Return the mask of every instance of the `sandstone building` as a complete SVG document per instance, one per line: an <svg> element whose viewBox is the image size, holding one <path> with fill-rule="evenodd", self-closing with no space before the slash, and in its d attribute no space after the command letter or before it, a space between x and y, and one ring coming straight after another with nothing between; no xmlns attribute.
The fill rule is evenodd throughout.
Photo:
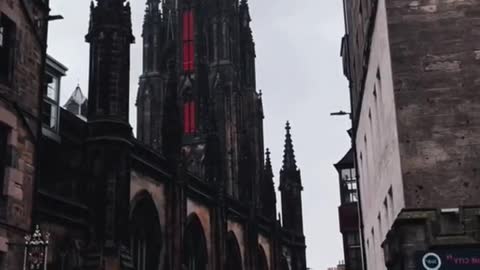
<svg viewBox="0 0 480 270"><path fill-rule="evenodd" d="M296 164L289 124L287 122L283 166L280 172L281 220L277 216L275 189L269 151L264 154L262 99L255 86L255 52L247 1L147 0L142 38L144 63L137 97L138 127L136 139L129 123L129 98L130 46L135 40L132 31L130 5L123 0L98 0L91 3L91 15L86 41L90 44L89 89L88 99L78 87L62 109L59 102L60 79L67 69L52 58L47 59L45 52L46 23L33 23L36 18L48 18L48 1L22 1L0 1L0 124L0 178L3 182L0 212L0 269L22 270L22 237L33 229L34 223L51 234L47 262L49 270L84 270L115 269L156 270L171 269L182 270L259 269L306 270L301 193L302 187L300 172Z"/></svg>
<svg viewBox="0 0 480 270"><path fill-rule="evenodd" d="M41 134L42 125L41 120L42 116L41 105L43 97L45 79L43 75L47 61L46 50L46 42L48 15L48 1L31 1L27 5L24 1L2 0L0 4L0 269L9 269L8 264L22 265L23 259L23 249L14 243L23 243L23 237L32 228L32 206L36 179L38 179L38 166L39 154L36 147Z"/></svg>
<svg viewBox="0 0 480 270"><path fill-rule="evenodd" d="M342 41L342 55L344 63L344 72L350 83L354 143L360 195L363 246L366 257L366 265L369 270L386 269L422 269L422 254L430 251L438 255L446 270L451 262L442 256L447 252L454 256L465 257L471 253L478 254L474 246L480 243L478 213L480 181L479 166L480 156L479 131L480 125L479 64L480 35L478 30L480 15L480 1L452 1L442 0L428 1L344 0L346 34Z"/></svg>

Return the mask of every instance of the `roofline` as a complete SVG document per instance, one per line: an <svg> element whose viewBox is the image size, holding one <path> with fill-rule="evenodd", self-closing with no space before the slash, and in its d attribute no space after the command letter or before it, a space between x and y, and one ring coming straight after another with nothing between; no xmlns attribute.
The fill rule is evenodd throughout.
<svg viewBox="0 0 480 270"><path fill-rule="evenodd" d="M47 63L47 67L51 67L54 71L59 72L61 76L65 76L67 71L69 69L57 60L51 56L47 54L46 63Z"/></svg>

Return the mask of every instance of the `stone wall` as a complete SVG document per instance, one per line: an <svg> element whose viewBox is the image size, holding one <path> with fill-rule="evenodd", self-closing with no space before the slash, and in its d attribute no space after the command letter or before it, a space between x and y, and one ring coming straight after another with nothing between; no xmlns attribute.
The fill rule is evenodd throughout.
<svg viewBox="0 0 480 270"><path fill-rule="evenodd" d="M478 90L480 83L480 30L480 0L423 0L413 1L395 0L388 1L387 10L397 118L406 204L406 208L436 208L455 207L461 205L478 205L480 201L478 194L480 187L480 97Z"/></svg>
<svg viewBox="0 0 480 270"><path fill-rule="evenodd" d="M0 14L14 23L15 27L14 37L15 45L12 80L8 83L0 82L0 125L6 128L8 134L7 153L8 159L5 175L0 176L0 182L3 186L3 192L0 196L0 249L5 255L4 265L0 266L2 268L14 270L22 268L23 249L16 245L6 245L1 243L23 243L23 237L31 228L31 220L35 166L35 142L37 134L40 115L39 108L40 88L42 71L42 53L44 32L46 28L46 21L41 21L39 29L34 19L47 17L48 10L42 1L19 1L8 0L0 2Z"/></svg>
<svg viewBox="0 0 480 270"><path fill-rule="evenodd" d="M368 62L362 100L357 120L358 125L355 137L360 193L361 197L362 215L364 226L364 246L367 259L367 265L369 269L384 269L383 255L381 249L381 245L395 218L405 205L403 194L403 186L400 162L400 155L396 122L396 114L388 37L387 18L385 0L379 0L378 3L374 29L372 35L371 51Z"/></svg>

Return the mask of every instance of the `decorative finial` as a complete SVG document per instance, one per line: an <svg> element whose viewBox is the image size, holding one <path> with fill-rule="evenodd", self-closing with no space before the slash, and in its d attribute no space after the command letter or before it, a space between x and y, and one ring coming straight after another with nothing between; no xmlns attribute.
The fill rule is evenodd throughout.
<svg viewBox="0 0 480 270"><path fill-rule="evenodd" d="M286 129L285 143L283 161L283 170L291 170L296 171L297 169L295 157L294 152L293 145L290 132L291 128L289 121L288 122L287 120L285 129Z"/></svg>
<svg viewBox="0 0 480 270"><path fill-rule="evenodd" d="M265 170L267 174L266 176L272 178L273 178L273 171L271 161L271 156L270 158L271 153L268 147L266 150Z"/></svg>

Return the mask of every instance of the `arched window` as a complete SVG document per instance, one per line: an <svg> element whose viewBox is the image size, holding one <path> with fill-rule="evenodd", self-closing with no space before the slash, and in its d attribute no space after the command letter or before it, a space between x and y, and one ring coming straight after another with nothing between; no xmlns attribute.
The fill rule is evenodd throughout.
<svg viewBox="0 0 480 270"><path fill-rule="evenodd" d="M207 255L206 242L204 233L203 228L200 221L196 215L191 215L188 219L187 225L185 229L184 237L183 258L183 270L206 270L207 259Z"/></svg>
<svg viewBox="0 0 480 270"><path fill-rule="evenodd" d="M234 233L230 231L227 237L227 255L226 268L224 269L233 270L242 270L242 259L240 250L239 245Z"/></svg>
<svg viewBox="0 0 480 270"><path fill-rule="evenodd" d="M150 128L151 130L152 112L151 108L152 100L150 90L150 86L148 86L145 91L144 93L143 100L143 120L142 118L143 124L143 141L150 144L151 136Z"/></svg>
<svg viewBox="0 0 480 270"><path fill-rule="evenodd" d="M268 263L266 255L264 250L262 246L260 245L258 245L257 263L257 269L255 270L268 270Z"/></svg>
<svg viewBox="0 0 480 270"><path fill-rule="evenodd" d="M192 73L194 70L194 57L195 51L194 47L195 39L194 41L195 35L194 13L193 11L192 4L187 2L186 7L183 11L182 16L182 40L183 46L182 44L183 50L183 69L185 73Z"/></svg>
<svg viewBox="0 0 480 270"><path fill-rule="evenodd" d="M133 205L133 211L131 217L131 247L135 269L138 270L159 270L159 263L161 247L161 232L158 214L154 203L149 194L145 192L144 194L139 195Z"/></svg>

